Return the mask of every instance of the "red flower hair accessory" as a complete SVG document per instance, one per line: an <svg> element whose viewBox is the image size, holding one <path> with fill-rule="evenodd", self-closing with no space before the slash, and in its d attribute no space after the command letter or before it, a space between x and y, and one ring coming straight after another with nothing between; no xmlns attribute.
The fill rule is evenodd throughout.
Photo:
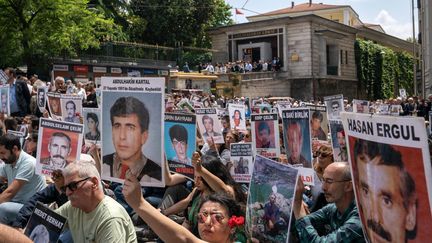
<svg viewBox="0 0 432 243"><path fill-rule="evenodd" d="M243 216L240 216L238 217L234 215L229 219L228 223L230 227L231 228L232 228L243 225L245 220Z"/></svg>

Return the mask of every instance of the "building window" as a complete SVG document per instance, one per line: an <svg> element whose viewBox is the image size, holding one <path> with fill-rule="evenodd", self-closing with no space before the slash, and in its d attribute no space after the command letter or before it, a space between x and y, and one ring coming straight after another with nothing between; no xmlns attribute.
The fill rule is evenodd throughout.
<svg viewBox="0 0 432 243"><path fill-rule="evenodd" d="M340 50L340 63L342 66L343 62L343 50Z"/></svg>
<svg viewBox="0 0 432 243"><path fill-rule="evenodd" d="M339 52L339 48L337 45L333 45L329 44L330 45L326 45L326 63L327 75L335 75L337 76L339 72L338 73L339 64L341 63L340 58Z"/></svg>
<svg viewBox="0 0 432 243"><path fill-rule="evenodd" d="M348 64L348 52L349 51L345 50L345 64Z"/></svg>

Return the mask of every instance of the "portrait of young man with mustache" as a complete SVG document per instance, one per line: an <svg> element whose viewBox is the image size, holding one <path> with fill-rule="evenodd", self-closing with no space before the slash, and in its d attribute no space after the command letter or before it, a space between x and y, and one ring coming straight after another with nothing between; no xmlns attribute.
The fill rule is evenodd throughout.
<svg viewBox="0 0 432 243"><path fill-rule="evenodd" d="M417 199L415 182L404 166L401 153L395 150L391 145L378 143L359 139L354 146L354 157L357 168L354 172L358 194L359 208L362 215L364 225L369 242L406 242L407 240L416 238L417 206Z"/></svg>

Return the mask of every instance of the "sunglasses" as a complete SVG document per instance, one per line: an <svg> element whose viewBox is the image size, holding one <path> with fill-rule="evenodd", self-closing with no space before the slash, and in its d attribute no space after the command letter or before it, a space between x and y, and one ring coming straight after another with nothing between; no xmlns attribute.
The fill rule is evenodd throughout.
<svg viewBox="0 0 432 243"><path fill-rule="evenodd" d="M66 189L69 188L69 190L73 192L77 190L78 188L78 184L91 178L92 177L87 177L87 178L74 182L72 182L66 185L61 187L61 191L64 193L66 193Z"/></svg>
<svg viewBox="0 0 432 243"><path fill-rule="evenodd" d="M220 225L225 217L220 213L210 213L204 212L202 213L198 213L197 218L198 223L202 224L206 222L209 216L210 216L212 224L219 223Z"/></svg>

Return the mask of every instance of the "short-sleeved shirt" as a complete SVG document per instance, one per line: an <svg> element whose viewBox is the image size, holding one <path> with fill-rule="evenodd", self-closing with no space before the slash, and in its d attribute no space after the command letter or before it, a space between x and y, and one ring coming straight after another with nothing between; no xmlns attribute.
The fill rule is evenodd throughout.
<svg viewBox="0 0 432 243"><path fill-rule="evenodd" d="M73 207L69 201L56 210L56 212L68 219L68 224L74 242L80 242L84 243L91 242L100 242L104 243L113 242L122 242L126 243L133 242L137 242L135 230L133 223L126 211L122 206L109 196L105 196L103 199L92 212L86 213L80 209Z"/></svg>
<svg viewBox="0 0 432 243"><path fill-rule="evenodd" d="M7 178L8 184L9 186L16 179L26 181L26 182L23 186L12 199L11 202L24 203L37 192L45 188L46 185L44 177L42 175L36 174L35 170L36 168L36 159L22 150L21 151L17 161L13 167L11 164L3 164L0 168L0 176Z"/></svg>

